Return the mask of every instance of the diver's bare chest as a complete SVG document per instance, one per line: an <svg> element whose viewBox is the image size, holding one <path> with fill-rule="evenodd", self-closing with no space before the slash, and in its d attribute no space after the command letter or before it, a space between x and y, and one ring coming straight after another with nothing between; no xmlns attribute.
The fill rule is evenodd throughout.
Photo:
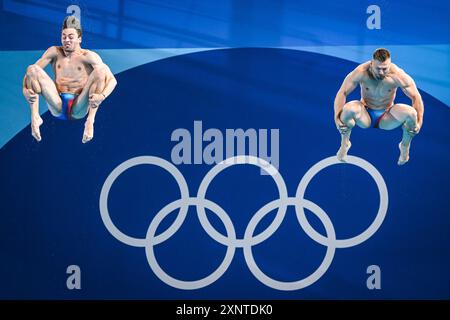
<svg viewBox="0 0 450 320"><path fill-rule="evenodd" d="M55 68L55 72L58 76L63 77L67 77L78 76L82 77L84 76L88 76L90 72L89 71L81 57L70 57L72 58L65 57L61 57L56 60L54 68Z"/></svg>
<svg viewBox="0 0 450 320"><path fill-rule="evenodd" d="M379 97L383 97L390 96L394 94L395 94L396 88L395 82L391 79L386 79L382 81L367 80L360 83L362 93L366 96L369 96L374 98Z"/></svg>

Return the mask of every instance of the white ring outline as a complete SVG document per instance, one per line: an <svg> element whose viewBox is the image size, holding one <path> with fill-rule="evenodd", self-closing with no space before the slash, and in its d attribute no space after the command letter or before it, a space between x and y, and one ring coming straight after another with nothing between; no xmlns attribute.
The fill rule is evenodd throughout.
<svg viewBox="0 0 450 320"><path fill-rule="evenodd" d="M261 282L267 286L278 290L289 291L302 289L312 284L321 278L323 274L327 271L332 262L335 252L336 247L332 244L327 247L326 253L322 262L316 270L304 279L288 282L276 280L268 276L259 268L254 259L252 250L252 246L247 246L243 248L245 260L252 274ZM284 201L278 199L270 202L257 211L250 221L245 233L245 237L251 237L257 225L261 220L266 215L276 208L283 204L294 205L296 206L300 204L308 209L316 215L324 225L328 238L335 239L335 231L332 222L326 213L318 206L309 200L290 197Z"/></svg>
<svg viewBox="0 0 450 320"><path fill-rule="evenodd" d="M346 248L358 245L371 237L380 227L386 215L388 206L388 194L387 187L383 178L376 168L371 164L363 159L353 156L347 156L346 164L352 164L361 168L371 175L375 182L378 188L380 197L380 205L375 219L367 229L358 235L347 239L336 239L331 241L312 228L308 221L304 212L303 207L296 207L297 218L302 226L304 226L304 230L311 239L325 246L331 245L333 241L337 242L334 245L338 248ZM343 164L343 162L339 161L335 155L322 160L314 165L305 173L298 186L296 194L296 198L303 199L304 197L307 186L315 175L326 167L337 164Z"/></svg>
<svg viewBox="0 0 450 320"><path fill-rule="evenodd" d="M386 185L383 178L376 168L366 161L360 158L352 156L347 157L347 162L360 167L369 173L375 181L379 190L380 198L380 205L376 218L366 230L357 236L347 239L337 239L332 222L326 213L314 203L303 198L308 184L317 173L326 167L336 164L343 164L335 156L324 159L317 163L307 171L299 183L295 197L288 197L284 180L278 170L265 160L252 156L238 156L229 158L218 164L209 171L202 181L196 198L189 197L188 186L182 174L173 164L161 158L150 156L142 156L129 159L118 166L109 174L102 188L99 201L101 216L107 230L118 240L131 246L145 247L148 263L159 279L176 288L189 290L202 288L214 282L224 274L230 265L237 247L242 247L244 251L244 257L251 272L258 280L270 287L280 290L296 290L307 287L318 280L324 274L331 264L336 248L346 248L360 244L372 236L381 225L387 213L388 201L388 194ZM119 175L130 168L142 164L150 164L159 166L172 174L180 188L181 198L170 203L160 210L151 222L145 239L132 237L121 232L112 222L107 206L108 195L112 185ZM252 247L270 237L278 228L283 220L289 205L295 205L297 219L307 235L311 237L314 241L327 247L327 251L323 261L313 273L304 279L290 282L278 281L267 276L259 269L252 255ZM254 164L268 172L274 179L279 190L280 198L272 201L260 208L251 219L246 229L244 238L236 239L235 229L229 216L220 206L205 198L207 188L214 177L223 170L235 164ZM153 249L154 246L165 241L173 235L181 226L191 205L195 205L200 223L211 238L227 246L227 251L224 259L218 268L210 275L199 280L191 281L184 281L173 278L163 271L157 262ZM221 218L224 224L228 235L232 236L225 237L214 229L207 218L204 208L208 208ZM253 237L253 232L261 219L275 208L279 208L274 220L266 230ZM317 216L325 227L327 237L323 236L312 228L305 215L304 208L308 209ZM172 225L158 236L154 235L161 221L176 208L180 208L180 212Z"/></svg>
<svg viewBox="0 0 450 320"><path fill-rule="evenodd" d="M276 168L271 164L265 160L254 156L240 155L239 156L231 157L219 163L208 172L203 179L199 187L197 195L198 198L205 199L206 193L210 183L220 172L232 166L239 164L249 164L254 165L266 171L275 181L278 191L280 199L287 199L288 195L287 188L282 177ZM265 240L278 229L284 219L288 205L282 204L279 208L275 217L267 229L251 239L233 239L231 243L228 238L225 237L212 226L208 219L204 208L200 206L197 206L197 211L200 223L207 233L216 241L224 245L233 245L237 247L242 247L250 245L255 245Z"/></svg>
<svg viewBox="0 0 450 320"><path fill-rule="evenodd" d="M108 230L115 238L123 243L136 247L146 247L146 239L133 237L125 234L116 227L110 216L107 203L110 190L116 179L125 171L135 166L146 164L159 166L169 172L175 179L179 187L181 195L181 199L185 199L189 198L189 192L187 183L180 171L171 163L164 159L152 156L139 156L130 159L122 163L113 170L108 176L103 185L100 196L99 203L101 217L105 226ZM180 211L177 217L169 228L156 237L159 242L165 241L175 233L183 223L187 213L188 206L183 206Z"/></svg>
<svg viewBox="0 0 450 320"><path fill-rule="evenodd" d="M186 199L180 199L170 203L158 212L149 226L146 238L146 245L145 249L148 263L155 274L160 280L171 286L179 289L190 290L198 289L209 285L221 277L227 270L233 259L236 247L231 245L227 246L227 250L223 261L215 271L209 275L201 279L193 281L185 281L174 278L167 274L160 266L157 261L153 248L157 242L154 239L154 235L161 221L176 208L181 208L187 204L189 206L193 205L207 207L217 215L222 221L229 237L231 233L232 238L236 238L234 227L232 221L222 208L215 203L207 199L191 198Z"/></svg>

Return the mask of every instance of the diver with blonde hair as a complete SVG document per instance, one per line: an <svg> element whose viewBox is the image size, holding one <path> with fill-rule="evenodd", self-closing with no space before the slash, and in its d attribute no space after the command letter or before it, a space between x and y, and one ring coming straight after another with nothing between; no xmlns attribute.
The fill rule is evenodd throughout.
<svg viewBox="0 0 450 320"><path fill-rule="evenodd" d="M30 106L31 114L31 127L32 135L37 141L41 141L40 127L43 121L39 113L39 95L44 98L52 115L61 119L83 119L87 114L82 140L83 144L93 139L95 116L99 106L113 91L117 82L109 68L95 52L81 48L82 32L80 21L75 16L67 16L64 21L61 33L61 40L62 46L53 46L47 49L41 58L35 64L28 66L23 82L23 93ZM50 63L55 75L54 81L43 69Z"/></svg>

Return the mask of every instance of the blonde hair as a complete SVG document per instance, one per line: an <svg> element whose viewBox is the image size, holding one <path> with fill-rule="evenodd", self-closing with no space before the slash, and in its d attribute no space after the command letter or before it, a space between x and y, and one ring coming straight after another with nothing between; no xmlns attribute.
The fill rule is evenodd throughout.
<svg viewBox="0 0 450 320"><path fill-rule="evenodd" d="M77 31L79 37L83 36L82 35L82 29L80 21L74 16L67 16L64 21L63 24L62 29L73 28Z"/></svg>

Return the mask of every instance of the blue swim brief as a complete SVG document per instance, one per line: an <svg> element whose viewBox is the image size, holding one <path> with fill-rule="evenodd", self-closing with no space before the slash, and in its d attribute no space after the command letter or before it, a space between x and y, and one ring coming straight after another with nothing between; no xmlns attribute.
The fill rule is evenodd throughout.
<svg viewBox="0 0 450 320"><path fill-rule="evenodd" d="M386 113L386 109L377 110L369 108L366 106L365 105L367 112L368 112L371 119L371 127L374 128L379 128L379 124L381 120Z"/></svg>
<svg viewBox="0 0 450 320"><path fill-rule="evenodd" d="M61 92L60 95L62 102L62 110L61 115L56 118L63 120L71 120L72 118L72 108L74 101L78 96L78 95L71 93Z"/></svg>

